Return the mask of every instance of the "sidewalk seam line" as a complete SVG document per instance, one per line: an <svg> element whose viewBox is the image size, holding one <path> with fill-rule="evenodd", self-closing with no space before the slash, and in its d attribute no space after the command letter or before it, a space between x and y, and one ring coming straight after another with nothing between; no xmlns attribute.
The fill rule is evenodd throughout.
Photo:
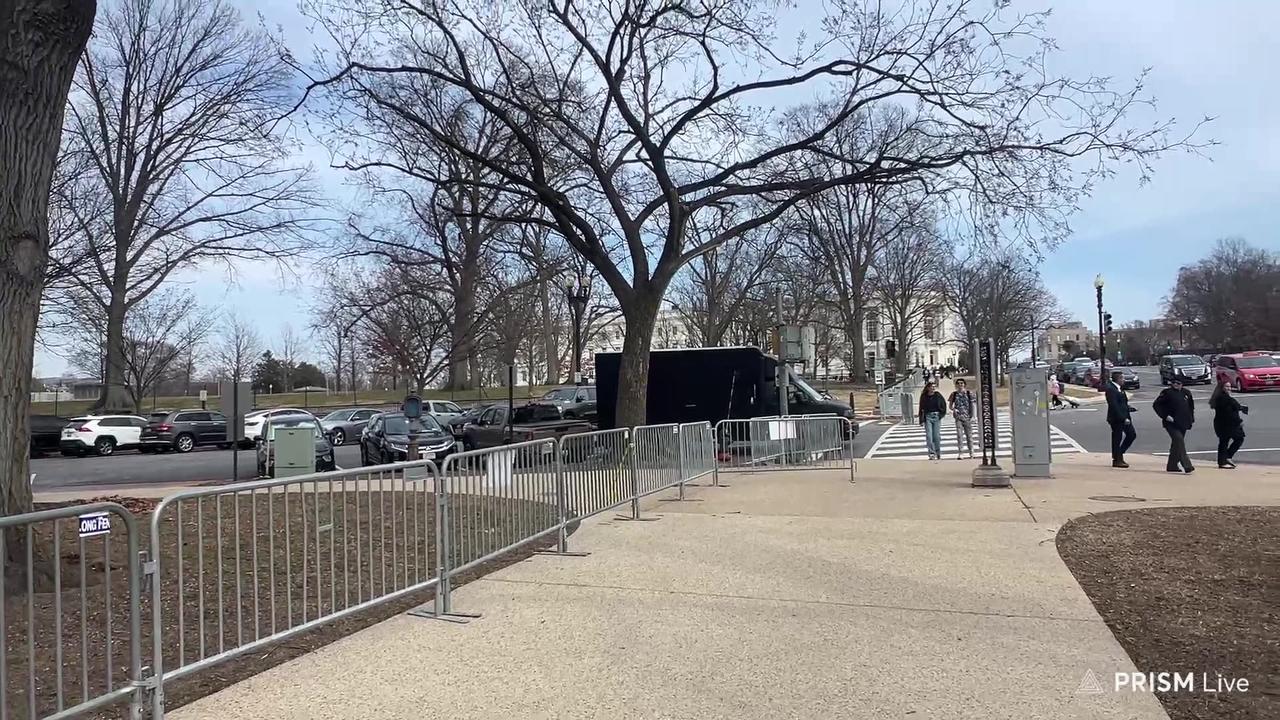
<svg viewBox="0 0 1280 720"><path fill-rule="evenodd" d="M687 596L701 598L785 603L861 609L879 609L926 613L934 613L1017 619L1042 620L1062 622L1099 623L1101 619L1034 615L940 608L930 608L871 603L860 603L742 595L671 590L650 588L578 583L488 577L477 579L475 583L493 582L536 586L540 585L573 588L613 590Z"/></svg>
<svg viewBox="0 0 1280 720"><path fill-rule="evenodd" d="M1019 501L1030 516L1034 524L1039 524L1038 520L1034 514L1031 507L1027 504L1018 491L1017 487L1012 484L1010 485Z"/></svg>

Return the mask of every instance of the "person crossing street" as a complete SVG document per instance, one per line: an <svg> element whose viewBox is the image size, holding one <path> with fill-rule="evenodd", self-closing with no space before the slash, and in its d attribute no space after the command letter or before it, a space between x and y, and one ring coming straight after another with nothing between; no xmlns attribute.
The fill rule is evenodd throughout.
<svg viewBox="0 0 1280 720"><path fill-rule="evenodd" d="M1111 382L1106 384L1107 421L1111 429L1111 449L1114 468L1129 468L1124 459L1124 454L1136 439L1136 431L1133 427L1131 416L1135 409L1130 406L1128 397L1122 387L1123 374L1118 371L1111 373Z"/></svg>
<svg viewBox="0 0 1280 720"><path fill-rule="evenodd" d="M1220 378L1209 400L1209 407L1215 411L1213 426L1218 439L1217 460L1218 467L1224 469L1236 469L1233 457L1242 445L1246 436L1244 431L1242 414L1248 415L1249 408L1242 405L1231 393L1229 384L1225 378Z"/></svg>
<svg viewBox="0 0 1280 720"><path fill-rule="evenodd" d="M1153 404L1153 409L1161 419L1164 427L1170 438L1170 448L1166 468L1167 472L1184 472L1189 474L1194 471L1185 444L1185 436L1194 424L1194 401L1190 392L1184 388L1180 378L1176 376L1170 380L1170 386L1163 389Z"/></svg>
<svg viewBox="0 0 1280 720"><path fill-rule="evenodd" d="M957 440L957 460L962 459L962 452L967 447L969 459L974 459L972 436L972 421L977 407L975 395L967 387L966 381L962 378L955 380L955 389L951 394L948 401L950 405L955 423L955 428Z"/></svg>
<svg viewBox="0 0 1280 720"><path fill-rule="evenodd" d="M920 424L924 426L927 450L930 460L941 460L941 440L940 425L942 417L947 414L947 405L945 399L937 391L934 382L927 382L920 398L918 413Z"/></svg>

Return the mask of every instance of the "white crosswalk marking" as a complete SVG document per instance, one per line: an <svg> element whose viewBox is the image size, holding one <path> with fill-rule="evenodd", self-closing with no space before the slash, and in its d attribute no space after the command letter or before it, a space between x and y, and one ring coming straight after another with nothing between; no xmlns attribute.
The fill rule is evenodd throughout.
<svg viewBox="0 0 1280 720"><path fill-rule="evenodd" d="M866 454L865 458L898 459L929 459L923 426L898 424L887 430ZM1012 457L1012 433L1008 411L1001 411L996 414L998 457ZM1065 433L1055 426L1050 425L1050 441L1052 454L1085 453L1084 449ZM953 457L958 453L958 440L953 419L948 417L943 420L941 430L942 446L942 458ZM975 420L973 424L974 456L981 457L981 447L979 423Z"/></svg>

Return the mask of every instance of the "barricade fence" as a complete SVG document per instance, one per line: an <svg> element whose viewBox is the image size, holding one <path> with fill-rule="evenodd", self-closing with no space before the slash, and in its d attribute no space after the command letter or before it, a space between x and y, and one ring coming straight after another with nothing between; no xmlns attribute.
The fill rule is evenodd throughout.
<svg viewBox="0 0 1280 720"><path fill-rule="evenodd" d="M717 486L721 472L738 471L821 469L848 469L852 481L854 473L853 439L856 434L850 419L834 415L806 415L742 419L728 419L718 422L714 430L717 459L714 468Z"/></svg>
<svg viewBox="0 0 1280 720"><path fill-rule="evenodd" d="M440 466L422 461L192 489L168 496L143 518L112 502L74 506L0 518L0 557L26 554L25 571L0 575L0 685L5 691L0 717L63 718L111 706L126 707L130 717L164 717L164 684L347 616L416 593L435 598L428 615L450 617L452 586L460 576L521 548L568 552L568 535L583 519L629 505L631 518L639 518L641 498L674 488L717 474L720 427L703 422L597 431L449 455ZM839 443L819 428L802 425L789 443L769 450L781 464L813 461Z"/></svg>

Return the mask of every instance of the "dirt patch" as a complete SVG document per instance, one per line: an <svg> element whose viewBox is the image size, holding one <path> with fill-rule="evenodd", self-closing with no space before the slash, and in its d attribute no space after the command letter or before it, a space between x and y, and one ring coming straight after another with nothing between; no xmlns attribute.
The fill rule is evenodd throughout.
<svg viewBox="0 0 1280 720"><path fill-rule="evenodd" d="M1172 720L1273 720L1280 717L1280 508L1254 507L1136 509L1083 517L1066 524L1057 536L1057 550L1140 672L1195 673L1193 692L1156 692ZM1207 678L1211 689L1218 685L1217 677L1248 679L1248 692L1206 692L1202 681Z"/></svg>
<svg viewBox="0 0 1280 720"><path fill-rule="evenodd" d="M251 644L258 639L402 590L404 595L165 683L166 709L177 707L433 599L434 586L420 587L436 575L435 495L407 483L371 481L270 491L242 492L183 502L163 510L158 527L160 574L156 579L164 628L162 642L164 667L169 670ZM33 699L39 717L129 684L131 624L127 532L117 519L109 534L81 539L75 517L32 525L33 560L40 568L27 592L26 578L6 578L3 602L4 701L12 717L27 717ZM496 556L495 551L556 523L556 508L545 502L526 498L454 496L450 505L453 567L489 558L454 581L456 586L517 561L554 542L554 536ZM149 587L140 591L141 665L152 665L154 601ZM137 514L139 549L150 548L154 501L110 497ZM89 717L124 718L128 708L118 704Z"/></svg>

